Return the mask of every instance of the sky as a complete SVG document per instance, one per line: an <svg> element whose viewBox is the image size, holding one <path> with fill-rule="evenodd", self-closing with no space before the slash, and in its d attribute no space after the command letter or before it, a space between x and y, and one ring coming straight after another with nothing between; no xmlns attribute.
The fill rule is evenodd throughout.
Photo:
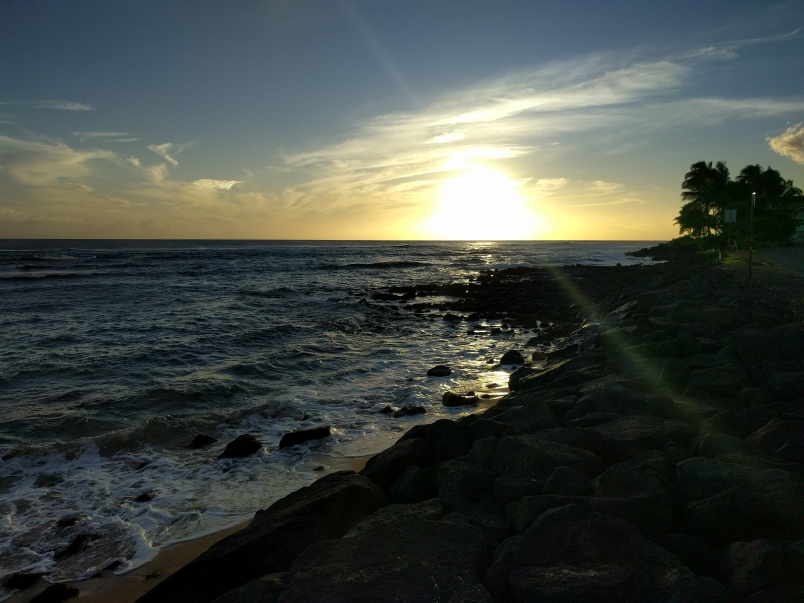
<svg viewBox="0 0 804 603"><path fill-rule="evenodd" d="M677 0L673 2L560 0L239 0L230 2L154 0L3 0L0 4L0 238L291 239L439 239L664 240L679 235L675 224L684 174L695 161L725 161L735 176L747 164L769 165L804 188L804 2Z"/></svg>

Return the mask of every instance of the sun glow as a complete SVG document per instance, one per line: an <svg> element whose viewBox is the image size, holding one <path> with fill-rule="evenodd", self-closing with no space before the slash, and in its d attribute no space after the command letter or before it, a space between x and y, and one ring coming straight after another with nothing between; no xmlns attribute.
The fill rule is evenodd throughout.
<svg viewBox="0 0 804 603"><path fill-rule="evenodd" d="M443 183L440 190L438 212L428 220L427 229L436 238L458 240L518 240L532 238L537 230L538 218L524 206L525 198L520 193L518 183L502 173L485 167L474 167Z"/></svg>

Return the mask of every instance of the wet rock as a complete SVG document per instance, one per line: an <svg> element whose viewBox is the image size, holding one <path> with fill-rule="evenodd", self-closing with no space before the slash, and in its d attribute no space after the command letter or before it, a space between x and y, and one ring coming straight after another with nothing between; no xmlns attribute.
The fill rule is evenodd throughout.
<svg viewBox="0 0 804 603"><path fill-rule="evenodd" d="M389 494L389 500L396 504L414 504L437 498L438 494L437 477L438 465L423 469L415 464L407 467L400 477L396 479L390 489Z"/></svg>
<svg viewBox="0 0 804 603"><path fill-rule="evenodd" d="M498 444L492 459L492 470L498 474L511 474L529 478L541 477L548 478L556 468L563 466L572 468L591 478L600 474L603 470L603 462L589 451L545 440L541 440L533 436L520 435L502 438Z"/></svg>
<svg viewBox="0 0 804 603"><path fill-rule="evenodd" d="M510 350L504 354L500 360L500 365L520 365L524 364L525 360L521 353L517 350Z"/></svg>
<svg viewBox="0 0 804 603"><path fill-rule="evenodd" d="M672 419L662 419L647 415L625 417L589 429L599 434L603 442L603 457L612 462L619 462L635 456L639 453L650 450L664 450L670 442L688 443L694 435L692 430L687 423Z"/></svg>
<svg viewBox="0 0 804 603"><path fill-rule="evenodd" d="M784 400L789 400L798 397L804 397L804 372L799 371L795 372L789 372L776 374L770 377L766 385L769 390L778 398Z"/></svg>
<svg viewBox="0 0 804 603"><path fill-rule="evenodd" d="M546 512L538 518L523 536L503 542L494 556L495 561L483 580L494 601L524 602L529 601L687 601L723 603L727 600L725 589L715 581L696 576L669 553L645 539L632 524L593 512L586 512L577 505L569 505Z"/></svg>
<svg viewBox="0 0 804 603"><path fill-rule="evenodd" d="M63 528L72 527L83 519L83 515L71 515L60 518L56 523L57 528Z"/></svg>
<svg viewBox="0 0 804 603"><path fill-rule="evenodd" d="M251 434L244 434L239 436L234 440L226 445L225 450L219 455L218 459L227 458L241 458L246 457L258 451L262 448L262 444Z"/></svg>
<svg viewBox="0 0 804 603"><path fill-rule="evenodd" d="M472 439L483 439L489 437L500 437L506 432L511 431L511 427L496 420L488 419L474 415L469 415L478 418L469 425L469 429Z"/></svg>
<svg viewBox="0 0 804 603"><path fill-rule="evenodd" d="M755 451L753 447L747 444L742 440L736 437L718 433L709 433L703 437L698 446L698 451L700 456L714 458L723 454L738 453L751 453Z"/></svg>
<svg viewBox="0 0 804 603"><path fill-rule="evenodd" d="M623 351L626 355L639 358L677 358L679 355L678 346L675 341L662 341L664 342L639 344L628 347Z"/></svg>
<svg viewBox="0 0 804 603"><path fill-rule="evenodd" d="M530 367L526 366L522 366L513 372L509 377L509 383L508 383L510 391L517 391L519 387L520 380L539 371Z"/></svg>
<svg viewBox="0 0 804 603"><path fill-rule="evenodd" d="M43 591L31 599L29 603L60 603L78 596L80 590L67 584L57 583L49 586Z"/></svg>
<svg viewBox="0 0 804 603"><path fill-rule="evenodd" d="M552 494L582 496L592 494L593 488L591 481L584 475L577 471L569 467L557 467L547 480L542 490L542 494Z"/></svg>
<svg viewBox="0 0 804 603"><path fill-rule="evenodd" d="M5 579L4 587L9 590L24 590L34 585L40 578L42 574L34 573L26 573L22 572L20 573L15 573Z"/></svg>
<svg viewBox="0 0 804 603"><path fill-rule="evenodd" d="M452 392L445 392L442 397L442 404L448 407L469 406L473 406L479 404L479 398L474 395L463 395Z"/></svg>
<svg viewBox="0 0 804 603"><path fill-rule="evenodd" d="M320 427L292 432L285 433L279 442L279 450L301 444L310 440L314 440L326 438L331 434L331 430L329 426Z"/></svg>
<svg viewBox="0 0 804 603"><path fill-rule="evenodd" d="M715 397L734 398L741 389L749 385L748 377L744 368L737 365L726 365L705 369L693 370L690 375L684 392L685 396Z"/></svg>
<svg viewBox="0 0 804 603"><path fill-rule="evenodd" d="M284 588L286 573L274 573L251 580L241 587L228 592L214 599L212 603L276 603L278 597Z"/></svg>
<svg viewBox="0 0 804 603"><path fill-rule="evenodd" d="M676 474L676 483L680 493L688 502L700 501L725 491L737 485L750 481L757 481L777 478L784 479L786 476L785 472L777 472L754 468L710 458L694 457L681 462L677 465Z"/></svg>
<svg viewBox="0 0 804 603"><path fill-rule="evenodd" d="M219 541L193 561L176 572L138 599L138 603L207 603L222 594L238 588L254 578L268 574L286 571L300 552L313 543L325 539L339 538L359 521L371 514L385 504L385 497L378 487L367 479L352 472L337 472L321 478L309 486L296 491L274 503L267 509L258 512L248 527Z"/></svg>
<svg viewBox="0 0 804 603"><path fill-rule="evenodd" d="M464 424L446 419L441 419L430 424L415 426L402 436L398 442L402 442L416 438L423 440L427 447L427 457L425 467L462 456L469 452L473 443L473 439L468 427Z"/></svg>
<svg viewBox="0 0 804 603"><path fill-rule="evenodd" d="M804 554L787 542L764 540L757 540L752 542L735 542L724 550L721 560L721 572L725 579L728 588L734 600L740 600L754 592L771 587L804 581Z"/></svg>
<svg viewBox="0 0 804 603"><path fill-rule="evenodd" d="M152 501L155 496L155 492L149 491L141 494L135 497L132 501L139 503L146 503Z"/></svg>
<svg viewBox="0 0 804 603"><path fill-rule="evenodd" d="M451 368L445 365L437 365L427 370L427 376L441 377L450 375L452 372Z"/></svg>
<svg viewBox="0 0 804 603"><path fill-rule="evenodd" d="M677 348L680 356L685 357L697 355L701 350L701 343L699 339L687 333L682 333L677 336L676 341Z"/></svg>
<svg viewBox="0 0 804 603"><path fill-rule="evenodd" d="M388 415L389 414L393 414L396 412L394 408L389 405L387 405L378 411L380 414L384 414Z"/></svg>
<svg viewBox="0 0 804 603"><path fill-rule="evenodd" d="M409 406L404 406L393 412L393 417L398 418L406 416L414 416L420 414L424 414L428 411L422 406L418 405L407 405Z"/></svg>
<svg viewBox="0 0 804 603"><path fill-rule="evenodd" d="M443 316L443 320L445 321L452 322L457 322L461 320L461 316L450 313L448 313Z"/></svg>
<svg viewBox="0 0 804 603"><path fill-rule="evenodd" d="M310 546L299 556L288 574L288 585L278 600L282 603L320 601L323 593L328 603L432 601L462 601L484 603L491 600L479 580L486 563L484 538L480 531L466 524L417 520L403 520L374 526L352 537L320 542Z"/></svg>
<svg viewBox="0 0 804 603"><path fill-rule="evenodd" d="M548 441L588 451L597 456L599 456L602 449L602 438L598 433L590 429L586 429L571 427L566 428L560 427L535 432L532 436L538 440Z"/></svg>
<svg viewBox="0 0 804 603"><path fill-rule="evenodd" d="M194 438L190 444L190 448L194 450L202 448L214 443L218 441L217 439L211 436L204 434L197 434Z"/></svg>

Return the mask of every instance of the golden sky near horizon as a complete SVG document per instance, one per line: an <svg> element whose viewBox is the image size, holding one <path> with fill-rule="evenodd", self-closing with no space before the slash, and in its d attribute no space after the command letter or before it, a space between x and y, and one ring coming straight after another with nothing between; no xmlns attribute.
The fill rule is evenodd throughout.
<svg viewBox="0 0 804 603"><path fill-rule="evenodd" d="M669 7L635 7L624 0L595 6L572 2L557 6L519 1L374 3L357 0L266 0L233 7L208 5L193 11L154 2L146 11L128 3L81 11L67 3L42 13L26 2L4 5L0 37L0 71L0 238L424 239L663 240L675 237L683 175L696 161L726 161L734 174L749 163L769 164L800 186L804 183L804 47L804 7L787 4L771 5L759 16L750 2L732 2L728 11L686 0Z"/></svg>

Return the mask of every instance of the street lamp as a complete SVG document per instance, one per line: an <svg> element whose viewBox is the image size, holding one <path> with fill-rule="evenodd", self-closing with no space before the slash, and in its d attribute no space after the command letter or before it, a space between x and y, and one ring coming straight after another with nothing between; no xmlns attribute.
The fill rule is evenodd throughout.
<svg viewBox="0 0 804 603"><path fill-rule="evenodd" d="M750 213L750 226L749 249L749 266L748 279L750 283L752 274L752 262L753 240L753 220L754 210L756 199L756 192L752 192L752 197Z"/></svg>

